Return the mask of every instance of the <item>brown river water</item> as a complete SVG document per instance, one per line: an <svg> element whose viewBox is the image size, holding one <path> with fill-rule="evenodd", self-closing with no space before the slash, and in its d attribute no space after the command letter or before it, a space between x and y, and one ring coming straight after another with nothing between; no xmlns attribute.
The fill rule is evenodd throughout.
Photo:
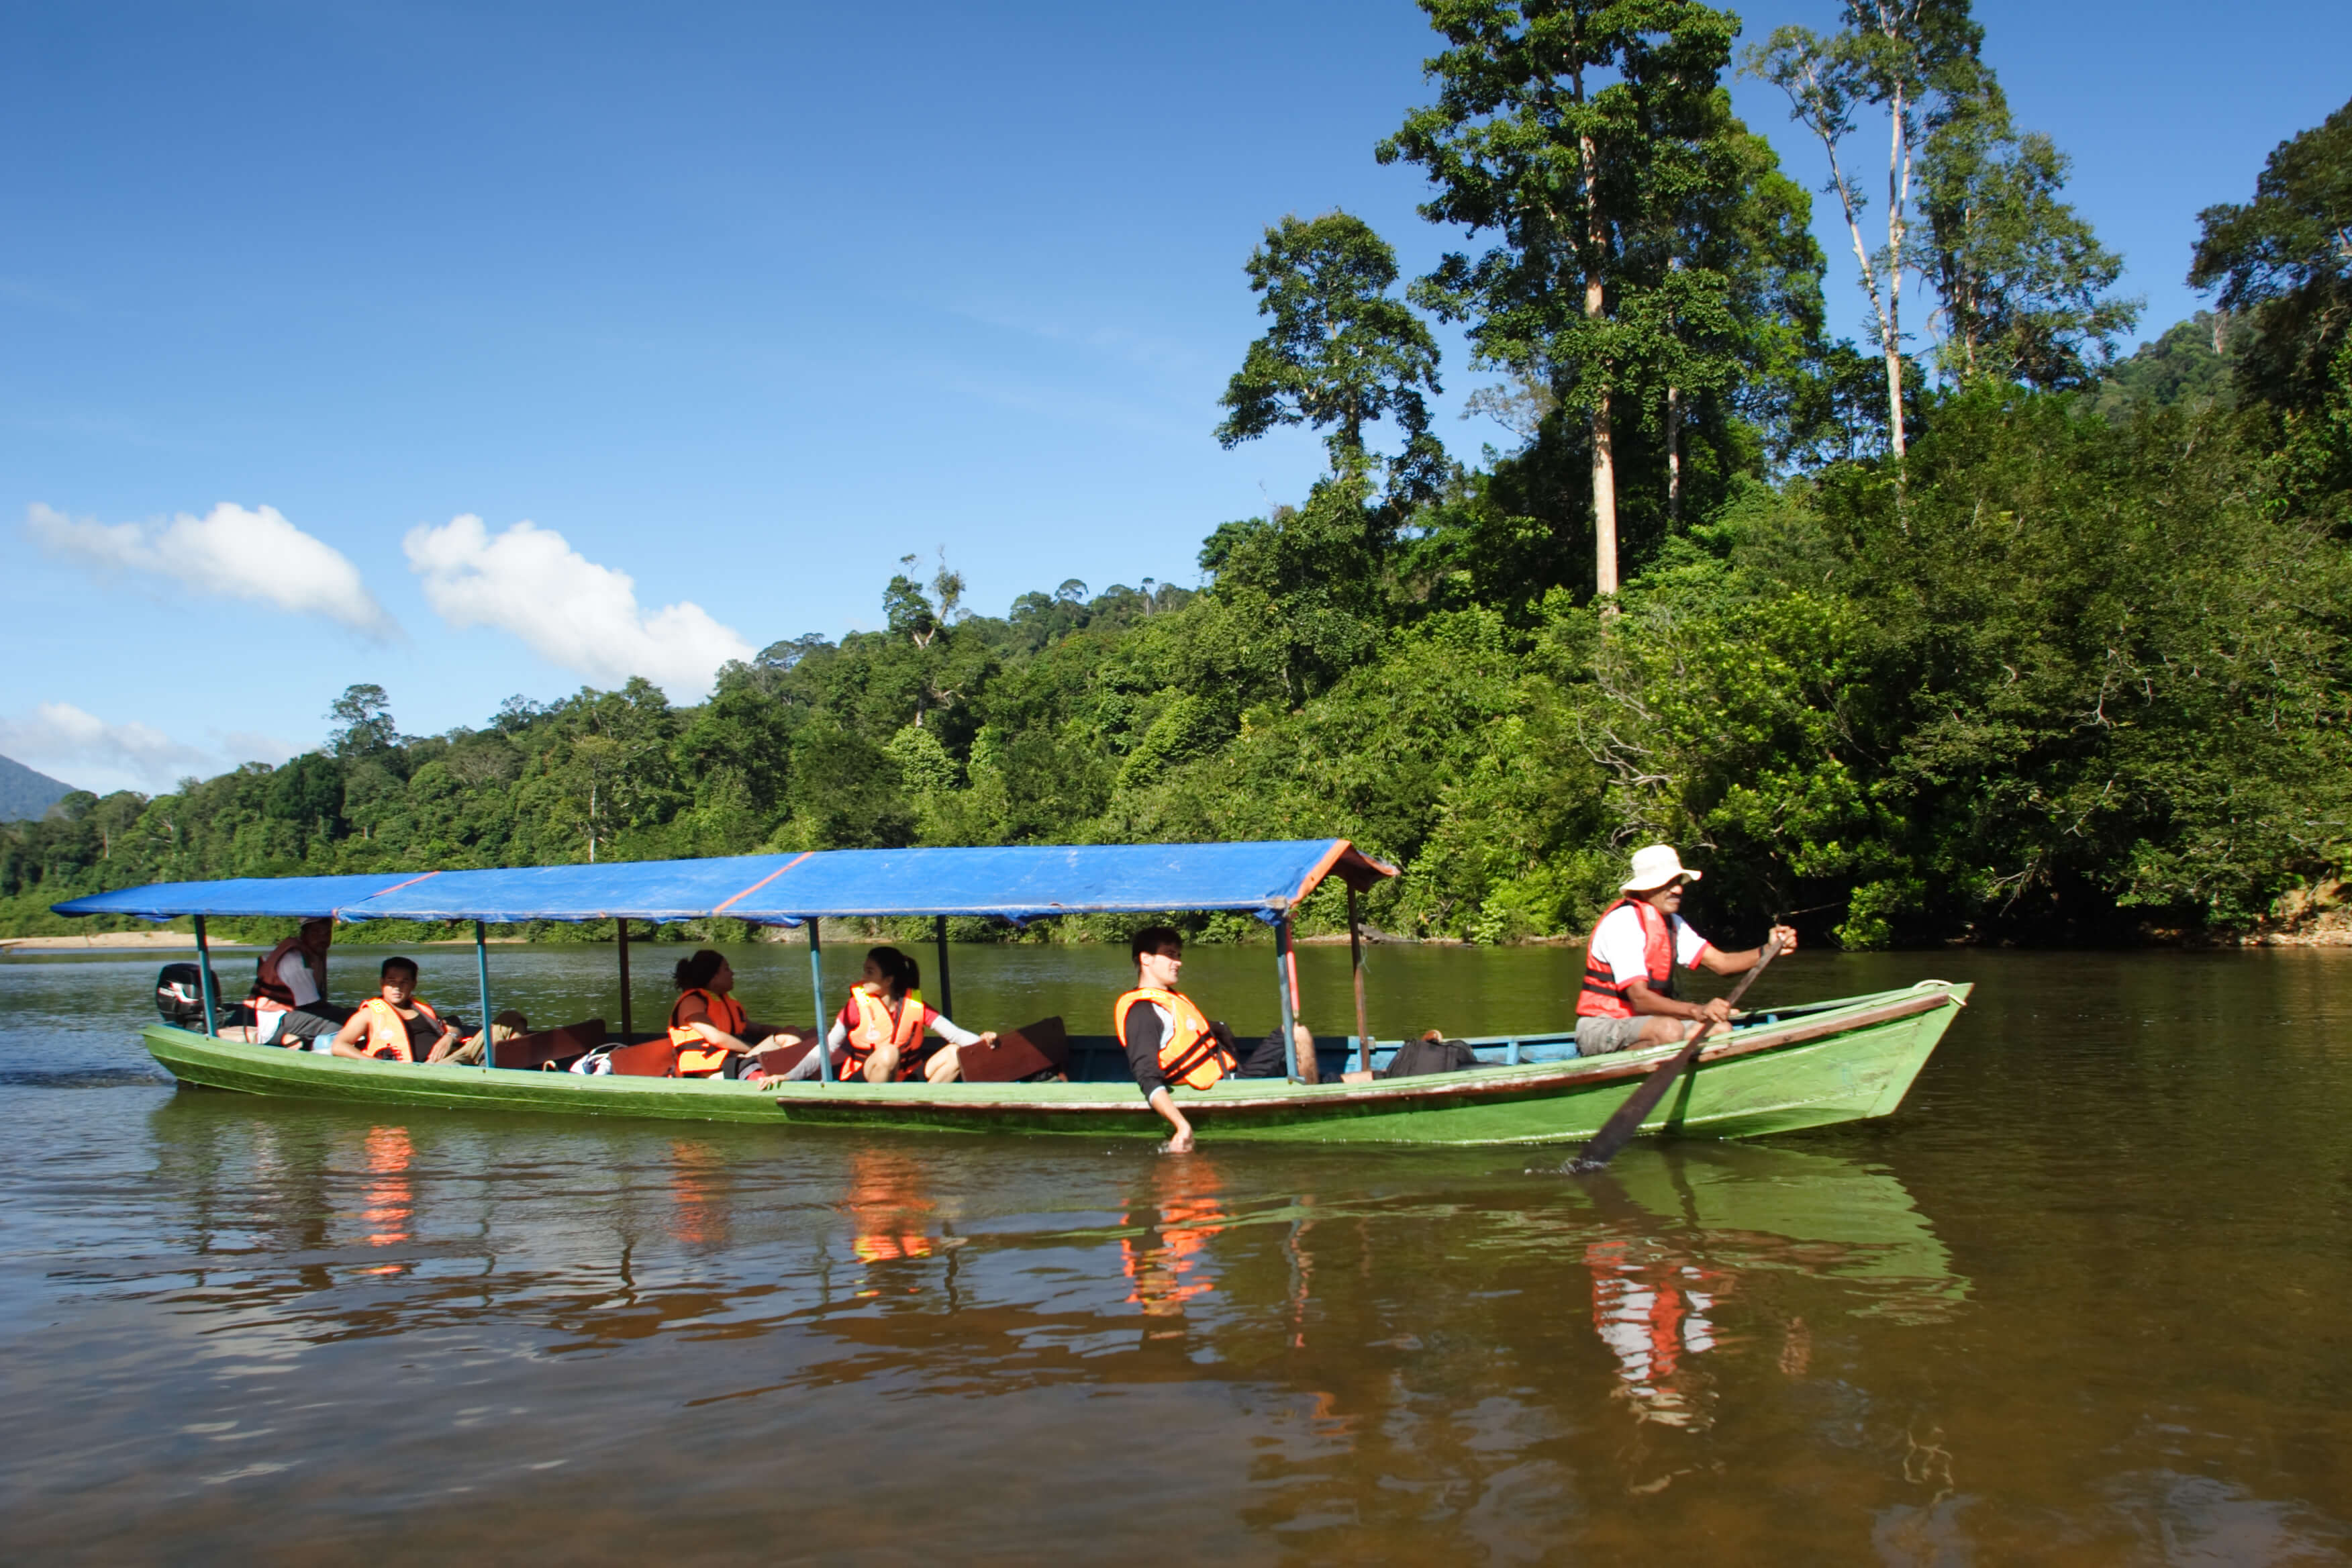
<svg viewBox="0 0 2352 1568"><path fill-rule="evenodd" d="M1947 977L1979 987L1897 1116L1759 1143L1636 1143L1603 1178L1528 1173L1557 1152L1213 1146L1184 1158L1109 1140L996 1140L344 1110L173 1089L139 1047L157 956L0 959L0 1559L10 1563L743 1562L2309 1563L2352 1553L2352 951L2234 953L1795 955L1766 976L1754 999L1785 1003ZM1580 952L1381 948L1370 954L1374 1028L1488 1033L1559 1024ZM1104 949L961 947L953 955L957 1021L977 1029L1060 1012L1092 1033L1122 982L1123 954ZM610 948L494 948L496 998L549 1022L614 1009ZM1193 950L1187 986L1240 1027L1272 1024L1272 950ZM752 1016L795 1022L810 1011L804 948L737 951ZM1309 1023L1347 1029L1345 949L1301 952ZM471 951L425 952L425 995L475 1016ZM663 1003L653 965L684 950L638 948L640 1017ZM373 970L370 950L338 950L339 993Z"/></svg>

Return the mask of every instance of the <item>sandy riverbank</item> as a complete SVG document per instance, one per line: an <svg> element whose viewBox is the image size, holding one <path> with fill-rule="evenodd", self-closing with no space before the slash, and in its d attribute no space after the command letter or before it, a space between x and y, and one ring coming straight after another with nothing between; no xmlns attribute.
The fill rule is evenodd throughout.
<svg viewBox="0 0 2352 1568"><path fill-rule="evenodd" d="M165 931L155 931L10 938L0 938L0 952L62 951L194 951L196 945L193 934ZM255 944L214 941L207 943L211 951L251 949Z"/></svg>

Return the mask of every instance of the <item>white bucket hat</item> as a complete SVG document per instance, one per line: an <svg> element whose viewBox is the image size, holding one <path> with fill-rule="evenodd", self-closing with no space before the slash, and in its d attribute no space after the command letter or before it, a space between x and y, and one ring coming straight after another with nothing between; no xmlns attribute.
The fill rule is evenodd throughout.
<svg viewBox="0 0 2352 1568"><path fill-rule="evenodd" d="M1682 867L1676 851L1671 845L1658 844L1645 847L1636 851L1632 859L1632 876L1620 886L1622 892L1641 892L1653 891L1679 878L1695 882L1702 879L1702 872Z"/></svg>

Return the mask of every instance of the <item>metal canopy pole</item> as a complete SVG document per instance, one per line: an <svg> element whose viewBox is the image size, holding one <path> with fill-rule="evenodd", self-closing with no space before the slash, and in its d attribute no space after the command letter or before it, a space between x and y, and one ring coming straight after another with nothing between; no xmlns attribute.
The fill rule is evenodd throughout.
<svg viewBox="0 0 2352 1568"><path fill-rule="evenodd" d="M627 919L617 921L618 966L620 987L620 1032L625 1037L633 1032L629 933Z"/></svg>
<svg viewBox="0 0 2352 1568"><path fill-rule="evenodd" d="M1292 962L1292 935L1289 917L1286 911L1277 926L1277 977L1280 1000L1280 1024L1288 1078L1295 1082L1298 1078L1297 1050L1295 1037L1296 1009L1296 986L1295 967Z"/></svg>
<svg viewBox="0 0 2352 1568"><path fill-rule="evenodd" d="M209 962L205 919L202 914L194 916L194 931L198 955L198 965L200 973L200 993L204 1014L205 1031L207 1036L217 1037L216 1009L214 979Z"/></svg>
<svg viewBox="0 0 2352 1568"><path fill-rule="evenodd" d="M938 954L940 997L938 1011L951 1020L954 1016L950 983L946 915L935 916L935 939Z"/></svg>
<svg viewBox="0 0 2352 1568"><path fill-rule="evenodd" d="M814 1050L818 1058L820 1082L833 1082L834 1078L826 1036L825 1003L823 993L820 919L812 916L807 922L811 952L813 996L815 1022Z"/></svg>
<svg viewBox="0 0 2352 1568"><path fill-rule="evenodd" d="M1359 895L1352 882L1347 888L1354 996L1358 1026L1358 1070L1370 1072L1372 1040L1368 1023L1362 939L1360 918Z"/></svg>
<svg viewBox="0 0 2352 1568"><path fill-rule="evenodd" d="M483 1047L482 1066L485 1071L491 1068L495 1048L491 1036L490 992L488 973L485 923L478 919L474 923L477 955L478 982L481 1009L480 1039Z"/></svg>

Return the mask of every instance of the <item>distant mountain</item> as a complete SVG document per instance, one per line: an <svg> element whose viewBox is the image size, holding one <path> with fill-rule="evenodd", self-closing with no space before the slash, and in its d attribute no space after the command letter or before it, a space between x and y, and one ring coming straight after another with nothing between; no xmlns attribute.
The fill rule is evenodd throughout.
<svg viewBox="0 0 2352 1568"><path fill-rule="evenodd" d="M0 821L39 819L51 805L74 791L74 787L0 755Z"/></svg>

